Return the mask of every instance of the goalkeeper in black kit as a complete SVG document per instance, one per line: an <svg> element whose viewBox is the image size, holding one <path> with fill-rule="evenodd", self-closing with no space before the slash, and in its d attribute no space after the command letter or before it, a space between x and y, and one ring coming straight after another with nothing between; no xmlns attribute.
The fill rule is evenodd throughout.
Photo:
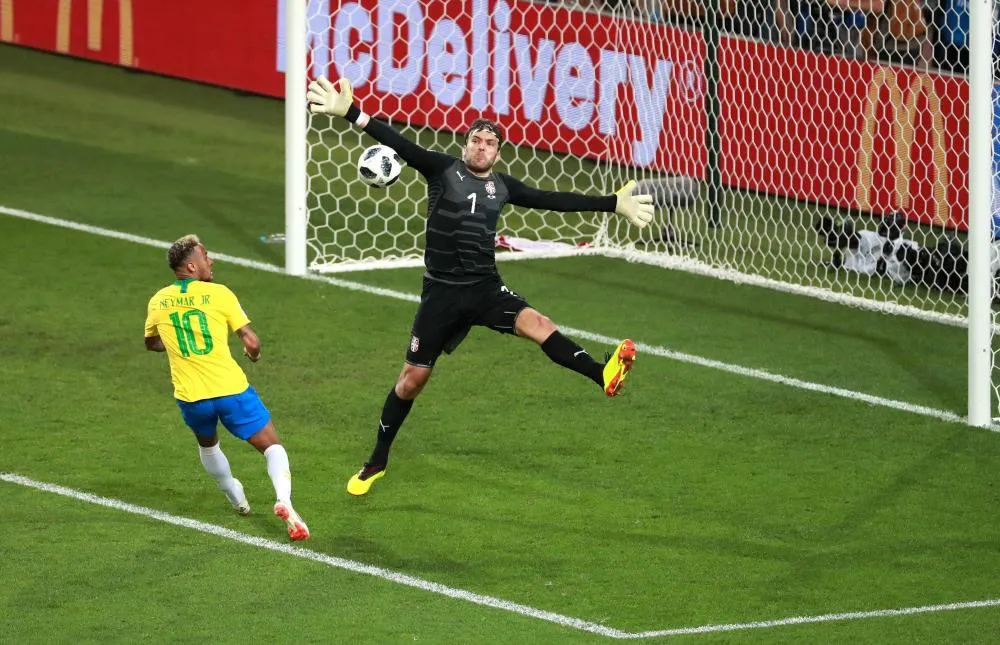
<svg viewBox="0 0 1000 645"><path fill-rule="evenodd" d="M633 340L624 339L603 363L596 361L587 351L559 332L556 325L503 283L497 268L494 249L497 223L505 204L564 212L588 211L617 212L637 227L645 227L653 218L652 196L634 195L635 181L630 181L614 195L590 196L576 193L542 191L494 170L504 138L498 124L481 118L470 125L461 159L425 149L402 136L388 124L367 115L354 104L351 84L343 77L335 84L322 77L310 83L307 95L311 112L346 118L381 144L388 145L428 181L428 205L424 258L425 268L421 301L414 320L402 372L388 394L379 421L375 448L361 470L348 481L347 490L351 495L364 495L385 472L391 445L419 393L423 390L441 353L453 351L474 325L533 340L553 362L590 378L611 398L619 393L634 364L637 352Z"/></svg>

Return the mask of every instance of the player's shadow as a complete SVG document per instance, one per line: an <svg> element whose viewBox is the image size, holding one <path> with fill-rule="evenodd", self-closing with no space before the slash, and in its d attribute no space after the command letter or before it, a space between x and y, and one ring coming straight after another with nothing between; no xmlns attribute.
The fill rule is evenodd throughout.
<svg viewBox="0 0 1000 645"><path fill-rule="evenodd" d="M337 557L353 560L368 565L417 576L444 573L459 573L476 572L479 568L474 561L467 559L459 559L444 557L438 552L432 555L428 550L416 555L402 555L386 547L393 543L389 540L367 539L355 536L338 535L323 543L323 551Z"/></svg>
<svg viewBox="0 0 1000 645"><path fill-rule="evenodd" d="M732 537L696 533L664 535L632 528L616 528L597 517L586 527L575 527L554 517L553 521L528 520L504 514L474 512L425 504L387 504L380 511L400 516L425 515L444 523L465 522L477 524L483 531L504 533L514 524L534 534L570 536L584 543L595 543L595 549L607 545L619 545L619 551L659 549L677 550L787 563L791 568L774 582L777 588L793 587L798 580L821 577L826 571L840 570L846 561L859 568L870 566L876 569L904 554L933 554L958 545L991 553L994 544L984 539L941 542L894 533L892 538L874 543L857 535L900 500L922 485L933 470L947 467L947 455L963 451L976 430L958 426L954 431L946 433L936 445L909 462L887 481L872 482L870 496L851 506L836 525L819 527L809 535L801 536L797 543L778 544L746 539L745 534L756 527L734 525ZM385 567L412 567L412 559L393 560L375 543L338 540L338 550L353 543L353 556L365 561L380 557ZM525 492L507 476L490 476L476 469L475 485L493 490L509 490L511 496L524 496ZM450 476L457 481L469 481L468 471L460 467L449 468L439 462L434 466L442 476ZM562 501L568 505L575 502L568 498ZM429 560L422 566L434 566ZM669 510L664 510L663 517L669 516ZM460 569L475 568L466 565Z"/></svg>
<svg viewBox="0 0 1000 645"><path fill-rule="evenodd" d="M952 432L947 432L934 447L910 461L886 482L873 482L870 495L856 504L852 504L839 522L816 530L808 539L820 548L806 552L794 560L782 576L772 582L777 589L792 586L803 580L820 578L824 571L839 569L846 562L859 571L869 567L875 569L921 554L938 561L938 554L945 552L960 552L967 547L990 553L995 552L995 544L984 540L956 540L950 535L916 531L917 538L905 531L893 531L893 540L874 543L857 534L871 530L872 525L900 500L933 480L932 472L950 467L948 455L962 453L979 430L957 425ZM853 548L843 548L855 544Z"/></svg>
<svg viewBox="0 0 1000 645"><path fill-rule="evenodd" d="M724 538L716 536L694 535L658 535L653 533L604 527L570 528L559 522L540 522L486 514L463 512L457 519L455 509L445 509L411 504L391 507L392 513L411 514L421 514L438 518L443 522L453 522L458 521L473 522L490 531L493 526L499 531L508 531L512 524L536 533L558 535L562 537L573 536L577 539L613 546L619 550L626 550L625 545L632 545L643 551L652 548L679 549L700 552L727 554L744 558L786 561L801 557L805 550L787 546L780 546L752 543L741 537Z"/></svg>

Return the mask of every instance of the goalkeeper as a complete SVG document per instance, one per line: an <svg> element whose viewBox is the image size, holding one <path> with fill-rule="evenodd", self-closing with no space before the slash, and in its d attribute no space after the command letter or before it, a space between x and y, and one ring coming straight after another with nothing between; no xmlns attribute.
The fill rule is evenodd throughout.
<svg viewBox="0 0 1000 645"><path fill-rule="evenodd" d="M423 287L402 372L387 396L380 419L375 448L361 470L348 481L348 493L363 496L384 473L393 441L417 397L427 383L440 353L453 351L474 325L533 340L551 360L592 380L609 396L618 395L635 361L636 349L633 340L623 340L603 364L595 360L587 351L562 334L550 319L529 306L526 300L503 284L496 265L494 246L498 220L505 204L564 212L588 211L617 212L639 228L647 225L654 215L651 195L633 195L635 181L630 181L615 194L600 196L541 191L494 170L504 140L498 124L479 118L469 126L461 159L425 149L402 136L388 124L370 117L354 105L351 85L343 78L335 85L322 76L310 84L307 95L312 113L344 117L382 144L392 148L428 181L428 209L425 238Z"/></svg>

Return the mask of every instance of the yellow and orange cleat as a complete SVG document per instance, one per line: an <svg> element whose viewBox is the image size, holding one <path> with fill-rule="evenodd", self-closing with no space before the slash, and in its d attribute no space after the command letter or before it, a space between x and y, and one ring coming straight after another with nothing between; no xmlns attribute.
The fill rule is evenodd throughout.
<svg viewBox="0 0 1000 645"><path fill-rule="evenodd" d="M635 362L636 354L635 343L630 339L625 339L619 345L614 352L610 354L603 370L604 390L607 396L612 397L619 394L624 383Z"/></svg>

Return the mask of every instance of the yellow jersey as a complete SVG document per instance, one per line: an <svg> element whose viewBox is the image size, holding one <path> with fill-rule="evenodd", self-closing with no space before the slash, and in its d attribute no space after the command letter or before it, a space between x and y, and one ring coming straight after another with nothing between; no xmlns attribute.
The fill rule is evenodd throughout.
<svg viewBox="0 0 1000 645"><path fill-rule="evenodd" d="M223 285L190 279L182 279L158 291L149 301L144 333L146 337L160 336L168 356L175 398L182 401L189 402L241 393L249 386L245 373L233 358L228 345L228 333L247 325L250 321L233 292Z"/></svg>

